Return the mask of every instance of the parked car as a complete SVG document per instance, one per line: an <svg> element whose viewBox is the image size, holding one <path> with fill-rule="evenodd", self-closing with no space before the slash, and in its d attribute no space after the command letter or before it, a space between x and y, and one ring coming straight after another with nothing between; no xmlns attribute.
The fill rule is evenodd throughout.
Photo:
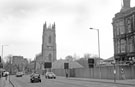
<svg viewBox="0 0 135 87"><path fill-rule="evenodd" d="M23 76L23 72L17 72L16 75L16 77L22 77Z"/></svg>
<svg viewBox="0 0 135 87"><path fill-rule="evenodd" d="M41 82L41 79L40 74L37 73L33 73L32 75L31 73L30 80L31 83L36 82Z"/></svg>
<svg viewBox="0 0 135 87"><path fill-rule="evenodd" d="M5 77L9 75L9 72L5 71L4 73L3 71L3 77Z"/></svg>
<svg viewBox="0 0 135 87"><path fill-rule="evenodd" d="M45 77L45 78L52 79L56 79L56 75L52 72L46 72Z"/></svg>

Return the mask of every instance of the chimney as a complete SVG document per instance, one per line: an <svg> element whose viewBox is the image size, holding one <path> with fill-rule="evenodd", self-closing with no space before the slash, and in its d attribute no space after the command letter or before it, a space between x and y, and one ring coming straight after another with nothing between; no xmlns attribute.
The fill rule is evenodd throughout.
<svg viewBox="0 0 135 87"><path fill-rule="evenodd" d="M125 11L129 9L130 9L130 0L123 0L123 5L121 9L121 11Z"/></svg>

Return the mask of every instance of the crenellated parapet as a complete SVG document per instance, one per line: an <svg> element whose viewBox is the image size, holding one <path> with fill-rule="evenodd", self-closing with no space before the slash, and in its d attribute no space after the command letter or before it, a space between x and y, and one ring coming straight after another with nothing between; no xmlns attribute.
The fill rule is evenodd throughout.
<svg viewBox="0 0 135 87"><path fill-rule="evenodd" d="M47 25L46 21L44 25L43 24L43 29L46 30L50 29L51 30L55 30L55 22L52 24Z"/></svg>

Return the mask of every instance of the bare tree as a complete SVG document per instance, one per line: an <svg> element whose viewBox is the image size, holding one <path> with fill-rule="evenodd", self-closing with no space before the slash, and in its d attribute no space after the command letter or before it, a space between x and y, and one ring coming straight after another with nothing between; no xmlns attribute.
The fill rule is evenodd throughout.
<svg viewBox="0 0 135 87"><path fill-rule="evenodd" d="M91 54L87 53L85 54L84 55L85 60L86 59L91 58Z"/></svg>
<svg viewBox="0 0 135 87"><path fill-rule="evenodd" d="M71 55L67 55L69 56L66 56L65 60L69 61L73 61L74 60L72 56Z"/></svg>

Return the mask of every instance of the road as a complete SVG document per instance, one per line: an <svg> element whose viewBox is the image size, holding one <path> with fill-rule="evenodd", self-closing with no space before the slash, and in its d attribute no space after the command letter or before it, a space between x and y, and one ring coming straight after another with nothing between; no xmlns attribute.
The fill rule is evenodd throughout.
<svg viewBox="0 0 135 87"><path fill-rule="evenodd" d="M64 77L58 77L55 79L45 79L43 75L41 78L42 80L41 84L40 82L38 83L30 83L30 77L29 75L25 75L22 77L18 77L12 76L10 77L12 82L13 83L15 87L135 87L133 86L124 85L116 84L106 83L92 82L80 81L68 79Z"/></svg>

